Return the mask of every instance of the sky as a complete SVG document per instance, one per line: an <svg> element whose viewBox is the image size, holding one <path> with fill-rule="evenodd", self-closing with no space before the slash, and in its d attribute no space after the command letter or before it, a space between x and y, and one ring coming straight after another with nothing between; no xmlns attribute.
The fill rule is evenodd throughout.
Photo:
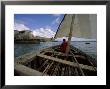
<svg viewBox="0 0 110 89"><path fill-rule="evenodd" d="M31 30L34 36L37 36L49 38L54 37L56 30L57 32L58 27L64 16L64 14L15 14L14 17L14 30L22 31L23 30Z"/></svg>
<svg viewBox="0 0 110 89"><path fill-rule="evenodd" d="M23 30L31 30L33 35L36 36L44 37L47 38L51 38L55 36L57 30L59 25L64 17L64 14L14 14L14 30L22 31ZM90 39L85 39L72 37L71 41L72 40L73 41L92 40ZM63 38L64 37L60 38L59 38L55 40L61 41ZM66 37L65 39L67 39Z"/></svg>

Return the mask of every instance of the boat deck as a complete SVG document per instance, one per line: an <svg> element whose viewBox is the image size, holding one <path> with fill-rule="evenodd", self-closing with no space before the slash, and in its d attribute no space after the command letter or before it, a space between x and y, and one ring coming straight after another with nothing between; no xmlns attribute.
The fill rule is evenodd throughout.
<svg viewBox="0 0 110 89"><path fill-rule="evenodd" d="M38 52L33 52L17 58L14 60L16 60L15 63L15 68L16 74L14 75L16 75L20 74L19 75L36 76L96 76L97 74L97 62L94 60L97 60L93 58L88 55L87 55L78 49L73 47L74 46L71 46L71 50L68 56L64 53L62 53L57 50L57 46L55 46L53 47L47 48ZM32 72L32 73L30 72L31 70Z"/></svg>

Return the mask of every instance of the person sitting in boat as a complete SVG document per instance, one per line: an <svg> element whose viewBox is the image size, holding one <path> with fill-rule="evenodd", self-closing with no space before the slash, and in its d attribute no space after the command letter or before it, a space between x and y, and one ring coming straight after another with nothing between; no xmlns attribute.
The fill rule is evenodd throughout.
<svg viewBox="0 0 110 89"><path fill-rule="evenodd" d="M66 52L67 44L67 42L64 38L63 41L61 45L59 47L60 51L64 53Z"/></svg>

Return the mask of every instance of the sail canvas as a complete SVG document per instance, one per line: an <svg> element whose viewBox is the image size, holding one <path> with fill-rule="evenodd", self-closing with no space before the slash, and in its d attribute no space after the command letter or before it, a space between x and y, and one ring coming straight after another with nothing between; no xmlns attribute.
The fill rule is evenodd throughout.
<svg viewBox="0 0 110 89"><path fill-rule="evenodd" d="M68 37L69 37L70 29L72 25L72 37L87 38L92 39L96 39L97 35L96 37L97 31L97 15L95 14L66 14L64 17L64 18L60 24L58 28L57 32L55 36L55 38ZM73 15L75 15L75 18L72 18Z"/></svg>

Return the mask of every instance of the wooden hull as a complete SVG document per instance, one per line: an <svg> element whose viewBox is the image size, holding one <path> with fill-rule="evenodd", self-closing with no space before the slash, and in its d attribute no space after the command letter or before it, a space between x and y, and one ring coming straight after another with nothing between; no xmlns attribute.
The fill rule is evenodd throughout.
<svg viewBox="0 0 110 89"><path fill-rule="evenodd" d="M66 54L59 52L58 47L59 46L55 46L51 47L41 50L38 52L35 51L24 55L19 57L15 58L15 64L14 68L15 72L15 76L46 76L97 76L97 64L96 59L95 59L84 53L78 49L72 46L70 47L71 49L71 51L70 51L68 56L66 56Z"/></svg>

